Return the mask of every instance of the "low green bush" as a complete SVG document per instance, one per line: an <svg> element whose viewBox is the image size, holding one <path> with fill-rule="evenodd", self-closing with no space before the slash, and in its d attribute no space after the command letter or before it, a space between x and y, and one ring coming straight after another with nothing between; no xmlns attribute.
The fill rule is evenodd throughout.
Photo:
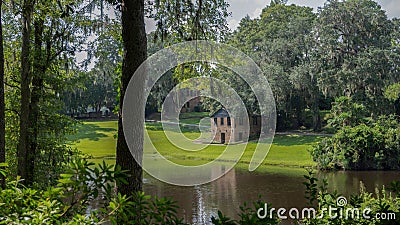
<svg viewBox="0 0 400 225"><path fill-rule="evenodd" d="M217 225L276 225L280 223L280 221L277 217L276 213L273 214L273 218L267 217L263 219L260 219L257 214L257 210L265 207L264 205L265 203L260 200L254 202L252 206L249 206L246 202L241 206L239 207L240 211L238 215L239 219L238 220L232 219L223 214L221 211L218 211L218 217L213 217L211 218L212 224ZM268 208L272 208L271 205L268 204Z"/></svg>
<svg viewBox="0 0 400 225"><path fill-rule="evenodd" d="M0 224L47 224L51 225L56 224L102 224L106 223L117 224L185 224L176 215L177 204L171 200L164 198L153 198L142 193L136 193L129 197L117 194L115 190L115 181L125 182L125 174L118 167L106 165L104 162L97 166L82 159L78 159L69 163L66 173L62 174L56 186L41 190L24 187L19 179L8 183L6 189L0 191Z"/></svg>
<svg viewBox="0 0 400 225"><path fill-rule="evenodd" d="M339 129L333 137L326 138L314 145L310 151L313 159L317 164L320 169L339 169L362 170L396 170L400 169L400 125L397 116L384 116L380 117L376 120L370 119L360 124L353 126L344 126Z"/></svg>
<svg viewBox="0 0 400 225"><path fill-rule="evenodd" d="M335 191L333 192L328 192L327 186L328 184L325 179L319 187L317 184L318 180L311 171L309 175L305 176L307 181L305 182L308 193L313 197L309 198L311 207L317 205L316 217L310 218L305 218L298 224L311 225L323 225L330 224L337 225L356 225L360 224L367 225L391 225L400 224L400 207L398 195L399 194L387 192L383 186L381 189L376 188L375 193L370 193L365 191L365 187L361 184L360 193L352 195L346 199L340 194ZM329 213L328 209L332 209L331 213ZM340 202L338 199L345 200Z"/></svg>

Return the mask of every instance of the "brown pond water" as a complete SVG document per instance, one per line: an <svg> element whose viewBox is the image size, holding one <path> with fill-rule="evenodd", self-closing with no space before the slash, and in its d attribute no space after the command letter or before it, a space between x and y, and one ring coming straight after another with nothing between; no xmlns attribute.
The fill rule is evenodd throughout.
<svg viewBox="0 0 400 225"><path fill-rule="evenodd" d="M149 176L145 176L145 181L144 190L146 194L155 195L161 197L170 197L177 201L180 208L178 212L181 217L185 218L185 222L196 225L205 224L210 224L211 217L216 215L219 209L226 215L232 218L236 218L239 211L239 206L246 202L250 203L259 199L259 195L263 196L261 201L271 203L274 208L282 207L287 208L295 207L300 209L307 206L304 196L305 190L303 183L305 180L300 171L294 174L290 173L274 172L273 167L270 172L250 172L239 169L233 169L223 177L213 182L204 185L192 187L183 187L166 184L156 180ZM329 190L336 190L344 196L349 197L351 194L358 193L360 189L360 183L362 181L368 192L375 192L376 187L380 188L394 180L400 180L400 172L392 171L339 171L341 172L319 173L318 178L328 178ZM281 224L290 224L293 222L288 220Z"/></svg>

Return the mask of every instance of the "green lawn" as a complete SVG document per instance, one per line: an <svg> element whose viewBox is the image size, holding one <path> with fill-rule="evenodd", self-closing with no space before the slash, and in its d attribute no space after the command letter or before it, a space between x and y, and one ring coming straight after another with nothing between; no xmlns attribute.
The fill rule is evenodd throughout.
<svg viewBox="0 0 400 225"><path fill-rule="evenodd" d="M189 124L198 124L201 119L205 117L209 117L209 112L191 112L187 113L181 113L179 116L180 123Z"/></svg>
<svg viewBox="0 0 400 225"><path fill-rule="evenodd" d="M94 158L101 159L109 157L115 157L116 142L117 126L117 121L98 121L94 122L85 122L77 127L77 133L68 137L68 139L72 145L84 153L93 156Z"/></svg>
<svg viewBox="0 0 400 225"><path fill-rule="evenodd" d="M117 121L97 121L95 122L85 122L77 127L77 134L69 136L70 143L84 153L93 156L92 162L100 162L104 159L110 163L114 163L117 128ZM263 166L273 166L296 167L300 168L314 166L315 164L312 160L307 150L311 144L319 140L322 137L310 136L286 135L277 135L274 139L273 144L268 154L267 158L263 161ZM155 146L159 149L160 153L169 158L170 160L180 164L191 165L199 165L214 159L220 155L226 146L222 145L210 145L201 151L193 152L184 151L176 147L169 142L161 128L160 123L151 123L146 125L148 128L150 136ZM257 143L250 142L247 146L244 154L240 161L243 163L249 163ZM185 132L185 136L192 139L199 138L199 132L191 132ZM243 143L233 146L233 149L242 147ZM245 167L245 164L240 165Z"/></svg>
<svg viewBox="0 0 400 225"><path fill-rule="evenodd" d="M311 144L317 141L321 137L309 136L278 135L274 139L273 144L263 164L268 165L274 165L294 167L309 167L315 165L310 156L307 150ZM167 139L163 131L151 131L149 134L155 146L161 154L168 157L172 161L179 163L177 160L212 160L218 157L222 153L226 146L216 145L210 145L204 148L203 150L195 152L185 151L171 144ZM240 162L249 163L256 147L256 143L250 142L247 146L244 154ZM193 139L197 138L200 134L192 132L194 133L185 133L185 136ZM237 144L232 147L232 151L236 151L236 149L240 149L244 144ZM268 145L264 143L264 147L268 147ZM187 162L182 163L187 165Z"/></svg>

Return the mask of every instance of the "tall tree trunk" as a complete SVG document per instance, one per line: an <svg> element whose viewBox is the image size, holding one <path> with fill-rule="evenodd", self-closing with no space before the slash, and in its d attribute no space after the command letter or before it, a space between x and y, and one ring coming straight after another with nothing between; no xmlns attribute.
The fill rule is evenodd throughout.
<svg viewBox="0 0 400 225"><path fill-rule="evenodd" d="M42 46L43 42L43 27L44 21L39 18L34 23L34 52L32 82L32 87L30 104L29 113L29 136L27 148L27 159L28 163L27 168L27 183L32 183L34 179L35 161L36 152L38 144L39 126L39 103L42 96L43 84L43 79L46 69L45 60L43 56Z"/></svg>
<svg viewBox="0 0 400 225"><path fill-rule="evenodd" d="M318 89L317 89L310 95L312 95L311 108L312 115L313 121L313 130L316 131L320 131L322 126L321 121L319 105L319 99L318 94L319 96Z"/></svg>
<svg viewBox="0 0 400 225"><path fill-rule="evenodd" d="M147 45L144 20L144 0L122 0L122 34L124 50L120 95L120 111L118 125L118 135L116 159L116 164L122 167L120 168L129 172L128 184L118 183L118 190L121 194L129 196L134 192L141 191L142 189L142 169L139 163L135 161L127 145L123 130L122 117L123 99L129 82L136 70L147 57ZM135 134L136 142L134 143L135 149L131 149L138 155L143 154L143 141L144 119L144 113L140 106L135 113L135 123L129 129L133 130ZM144 79L141 77L135 77L135 82L143 82L142 89L138 89L134 90L138 97L135 99L131 99L131 104L139 106L143 104L142 94L144 91Z"/></svg>
<svg viewBox="0 0 400 225"><path fill-rule="evenodd" d="M4 59L3 40L2 23L0 19L0 164L1 163L5 163L5 112L4 81ZM3 177L0 173L0 186L5 189L5 177ZM1 18L2 3L0 1L0 18Z"/></svg>
<svg viewBox="0 0 400 225"><path fill-rule="evenodd" d="M29 165L28 167L29 162L27 157L28 151L29 125L29 117L30 95L30 84L31 80L30 69L30 47L31 21L33 12L34 0L24 0L23 4L22 13L22 39L21 62L21 92L20 125L20 134L18 146L17 150L18 166L17 171L23 180L24 179L26 184L29 184L28 171Z"/></svg>
<svg viewBox="0 0 400 225"><path fill-rule="evenodd" d="M320 110L318 109L314 110L313 111L313 130L316 131L320 131L321 129L321 125L322 127L321 123Z"/></svg>

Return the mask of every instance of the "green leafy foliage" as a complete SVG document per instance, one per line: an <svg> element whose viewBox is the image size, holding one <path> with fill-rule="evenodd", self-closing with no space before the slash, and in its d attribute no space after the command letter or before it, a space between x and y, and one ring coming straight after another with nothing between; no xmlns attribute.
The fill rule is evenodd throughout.
<svg viewBox="0 0 400 225"><path fill-rule="evenodd" d="M319 113L319 99L320 93L317 85L316 66L311 63L313 57L311 53L313 43L311 34L316 16L309 7L304 7L296 5L285 5L285 1L275 1L264 8L259 18L253 19L247 16L240 21L239 26L233 33L227 42L250 56L260 66L268 80L274 95L277 107L278 117L277 129L280 130L298 128L305 125L305 117L304 112L306 108L311 108L313 119L310 126L317 130L320 126ZM250 89L245 82L238 80L234 75L227 73L223 73L227 75L224 80L237 90L250 112L257 111L255 98Z"/></svg>
<svg viewBox="0 0 400 225"><path fill-rule="evenodd" d="M330 0L314 14L310 8L293 5L287 5L285 1L274 1L263 10L259 18L253 19L246 17L241 20L238 27L229 38L228 43L233 45L249 55L262 68L270 83L277 104L278 120L277 128L281 130L288 129L295 129L303 127L319 130L323 122L318 111L324 107L323 100L331 102L333 98L345 95L352 98L355 103L364 105L366 111L375 118L379 115L393 113L392 103L385 96L397 94L389 91L384 94L386 87L400 81L397 68L399 62L398 51L398 37L399 23L398 19L388 19L386 13L376 1L368 0L348 0L344 1ZM311 111L312 123L307 123L305 114L307 110ZM340 120L346 120L350 115L341 114L345 118L336 118ZM251 94L244 99L251 102ZM397 101L397 113L400 108Z"/></svg>
<svg viewBox="0 0 400 225"><path fill-rule="evenodd" d="M152 197L144 194L143 192L139 192L127 199L124 199L120 194L110 203L110 207L113 211L113 216L110 220L112 224L144 224L142 225L151 224L163 224L172 225L185 224L182 219L177 216L177 208L176 202L169 199L163 198Z"/></svg>
<svg viewBox="0 0 400 225"><path fill-rule="evenodd" d="M95 166L94 164L82 159L78 159L69 163L67 171L61 175L56 186L41 190L26 187L22 185L20 179L8 183L6 189L0 191L0 224L96 224L102 224L108 222L115 224L183 224L182 219L177 217L176 213L177 207L175 202L169 199L161 198L153 198L142 193L136 193L130 197L123 196L115 193L115 181L125 182L126 175L120 170L118 166L111 166L104 163Z"/></svg>
<svg viewBox="0 0 400 225"><path fill-rule="evenodd" d="M30 36L30 56L28 62L31 71L28 78L29 84L21 88L21 64L22 27L21 20L15 20L26 13L23 2L17 3L10 1L4 2L2 12L4 43L3 41L5 68L5 76L6 129L5 133L6 139L7 171L10 177L15 177L17 172L17 146L22 133L28 134L29 151L33 159L27 161L32 165L30 170L32 180L31 184L45 188L49 185L54 185L57 177L64 169L64 164L79 153L65 145L65 135L71 132L74 121L60 113L63 106L61 99L64 92L78 86L72 79L80 69L78 64L75 60L76 53L82 50L83 44L91 33L91 28L95 27L96 21L89 12L87 2L68 0L60 0L58 1L23 1L33 3L33 14L29 25L32 29ZM28 93L29 99L24 104L30 111L21 111L21 92ZM20 128L21 116L28 116L29 120L24 129ZM29 158L28 154L19 158Z"/></svg>
<svg viewBox="0 0 400 225"><path fill-rule="evenodd" d="M382 116L376 120L370 119L357 125L351 126L342 126L333 137L329 137L314 145L310 152L314 160L321 169L344 169L363 170L380 169L399 170L400 154L400 125L396 116Z"/></svg>
<svg viewBox="0 0 400 225"><path fill-rule="evenodd" d="M393 101L395 101L399 99L400 97L400 83L396 83L396 84L391 85L386 88L385 93L385 97L390 100Z"/></svg>
<svg viewBox="0 0 400 225"><path fill-rule="evenodd" d="M383 94L385 87L390 84L398 78L397 72L393 69L397 62L398 58L392 49L391 43L393 30L392 23L387 17L386 13L376 1L368 0L348 0L344 1L330 0L325 3L324 7L319 9L316 27L315 37L318 41L317 53L318 57L317 60L320 65L321 69L318 79L318 85L325 95L336 97L344 95L353 97L356 102L363 103L369 112L377 114L386 113L388 103Z"/></svg>
<svg viewBox="0 0 400 225"><path fill-rule="evenodd" d="M398 195L400 192L400 181L393 181L389 184L389 188L388 189L394 193Z"/></svg>
<svg viewBox="0 0 400 225"><path fill-rule="evenodd" d="M367 116L367 111L364 105L353 101L351 97L342 96L335 99L335 102L332 103L332 108L330 113L328 116L328 125L336 129L347 126L353 126L361 123L365 121Z"/></svg>
<svg viewBox="0 0 400 225"><path fill-rule="evenodd" d="M193 1L189 0L178 1L164 0L159 0L155 1L148 1L147 7L148 17L156 20L157 22L154 40L161 40L161 42L167 46L173 43L194 40L211 40L218 41L223 40L229 31L227 23L227 19L230 15L228 8L229 4L224 0Z"/></svg>
<svg viewBox="0 0 400 225"><path fill-rule="evenodd" d="M232 219L226 216L220 211L218 211L218 217L212 217L211 220L214 225L254 225L258 224L269 225L275 225L280 223L280 221L277 217L276 213L273 214L273 218L268 217L263 219L260 219L257 214L257 210L265 207L265 203L260 200L259 200L250 205L249 205L245 202L244 204L239 207L240 211L238 215L239 219L238 220ZM267 207L271 207L270 203Z"/></svg>
<svg viewBox="0 0 400 225"><path fill-rule="evenodd" d="M313 205L314 201L318 200L317 199L318 190L317 187L317 178L313 177L313 173L312 170L307 170L308 174L303 176L306 180L307 181L302 183L306 186L306 188L305 197L310 205Z"/></svg>
<svg viewBox="0 0 400 225"><path fill-rule="evenodd" d="M385 190L385 188L380 189L376 188L375 193L369 193L365 191L365 187L361 184L360 193L352 195L348 198L350 200L343 204L338 204L337 199L343 196L335 191L329 193L326 188L328 185L325 180L322 185L318 188L315 186L306 186L306 192L317 192L316 198L318 205L317 212L315 218L305 218L300 224L311 225L340 224L345 225L361 224L368 225L375 225L398 224L400 221L400 209L399 198L393 196ZM314 173L309 173L309 175L305 177L307 181L306 180L305 184L315 183L319 182ZM333 213L329 214L329 207L337 209ZM382 217L383 214L385 218Z"/></svg>
<svg viewBox="0 0 400 225"><path fill-rule="evenodd" d="M0 175L4 177L6 177L6 169L5 168L7 167L7 163L0 163Z"/></svg>
<svg viewBox="0 0 400 225"><path fill-rule="evenodd" d="M313 146L310 152L314 160L321 169L351 169L355 170L378 169L388 169L395 170L399 169L400 153L400 127L399 118L393 115L385 116L381 116L376 119L368 117L367 111L364 105L354 102L352 98L343 96L335 99L328 119L328 125L336 129L336 134L332 137L325 138Z"/></svg>

